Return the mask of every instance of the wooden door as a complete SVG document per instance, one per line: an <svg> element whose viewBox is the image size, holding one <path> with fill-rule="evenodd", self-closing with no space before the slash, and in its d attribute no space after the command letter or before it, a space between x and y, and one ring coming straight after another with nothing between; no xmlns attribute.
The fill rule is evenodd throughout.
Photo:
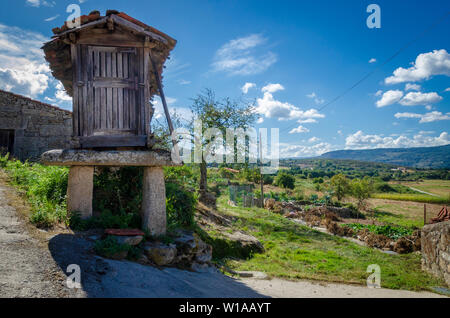
<svg viewBox="0 0 450 318"><path fill-rule="evenodd" d="M145 93L147 84L142 73L144 67L143 48L129 48L80 45L79 52L81 56L78 69L78 84L78 135L82 137L80 141L83 148L98 147L107 147L146 146L147 130L145 124L146 110Z"/></svg>

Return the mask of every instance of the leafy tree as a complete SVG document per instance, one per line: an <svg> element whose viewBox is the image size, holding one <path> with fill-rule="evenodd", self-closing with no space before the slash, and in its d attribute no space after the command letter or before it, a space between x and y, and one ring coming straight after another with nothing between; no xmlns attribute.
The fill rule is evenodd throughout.
<svg viewBox="0 0 450 318"><path fill-rule="evenodd" d="M194 133L194 119L202 120L202 136L205 136L205 131L209 128L214 128L219 130L225 138L227 128L237 129L238 128L247 129L259 117L254 111L254 107L251 105L234 101L229 98L217 99L214 93L211 89L206 89L203 93L199 94L194 98L191 106L191 110L194 116L193 120L190 125L190 130L193 138L199 138ZM207 191L207 164L204 156L202 156L202 161L200 164L200 176L199 187L201 193ZM210 138L203 138L199 141L207 154L212 149L206 149L211 143L214 136Z"/></svg>
<svg viewBox="0 0 450 318"><path fill-rule="evenodd" d="M337 174L331 178L331 187L333 191L335 196L337 197L338 201L341 201L350 191L350 185L349 181L345 175L341 174Z"/></svg>
<svg viewBox="0 0 450 318"><path fill-rule="evenodd" d="M274 182L277 186L285 188L294 189L295 187L295 178L292 176L286 173L282 172L277 175Z"/></svg>
<svg viewBox="0 0 450 318"><path fill-rule="evenodd" d="M371 181L367 178L363 178L365 179L356 179L352 180L351 185L351 191L353 196L357 199L358 203L358 209L365 207L366 203L366 201L370 196L373 192L373 185Z"/></svg>

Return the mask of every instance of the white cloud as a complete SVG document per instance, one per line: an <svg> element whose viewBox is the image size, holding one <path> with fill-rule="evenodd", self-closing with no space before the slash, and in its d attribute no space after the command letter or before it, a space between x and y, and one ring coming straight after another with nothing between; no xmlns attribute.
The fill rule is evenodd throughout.
<svg viewBox="0 0 450 318"><path fill-rule="evenodd" d="M300 123L317 123L319 122L315 119L311 118L306 118L308 119L301 119L296 122Z"/></svg>
<svg viewBox="0 0 450 318"><path fill-rule="evenodd" d="M375 63L377 60L375 58L371 58L369 61L369 63Z"/></svg>
<svg viewBox="0 0 450 318"><path fill-rule="evenodd" d="M393 75L385 79L385 84L395 84L405 82L414 82L427 79L434 75L443 75L450 76L450 56L444 48L440 50L435 50L432 52L425 53L418 55L415 62L412 67L406 69L401 67L397 68L393 73Z"/></svg>
<svg viewBox="0 0 450 318"><path fill-rule="evenodd" d="M412 106L430 104L436 103L442 100L442 97L437 94L438 93L432 92L428 93L414 92L410 92L404 96L399 102L401 105L408 106Z"/></svg>
<svg viewBox="0 0 450 318"><path fill-rule="evenodd" d="M431 136L425 136L424 134L420 134L415 135L411 138L404 135L401 135L395 138L391 136L385 137L382 135L366 135L361 130L346 137L346 149L362 149L385 148L394 148L417 147L421 147L445 145L450 143L450 137L447 132L443 132L438 136L435 137Z"/></svg>
<svg viewBox="0 0 450 318"><path fill-rule="evenodd" d="M395 103L399 101L403 96L403 92L399 90L391 90L387 91L383 94L381 99L376 102L376 106L380 108L380 107L384 107Z"/></svg>
<svg viewBox="0 0 450 318"><path fill-rule="evenodd" d="M260 90L263 92L274 93L278 91L286 89L282 86L283 85L277 83L275 84L269 83L271 84L269 84L265 86Z"/></svg>
<svg viewBox="0 0 450 318"><path fill-rule="evenodd" d="M262 73L277 61L277 56L273 53L269 51L262 54L255 54L258 47L259 48L264 49L263 44L267 42L267 39L258 34L253 34L248 36L235 39L228 42L221 47L215 54L212 66L215 71L224 71L231 75L249 75Z"/></svg>
<svg viewBox="0 0 450 318"><path fill-rule="evenodd" d="M58 13L57 15L50 17L44 20L44 21L49 22L54 20L60 16Z"/></svg>
<svg viewBox="0 0 450 318"><path fill-rule="evenodd" d="M191 81L189 81L181 79L181 80L178 81L180 85L187 85L191 84Z"/></svg>
<svg viewBox="0 0 450 318"><path fill-rule="evenodd" d="M405 86L405 91L412 90L419 91L421 88L421 86L417 84L415 84L407 83Z"/></svg>
<svg viewBox="0 0 450 318"><path fill-rule="evenodd" d="M51 75L50 70L44 59L42 50L40 48L47 39L42 35L38 33L24 30L19 28L0 24L0 89L2 89L34 98L43 93L48 87Z"/></svg>
<svg viewBox="0 0 450 318"><path fill-rule="evenodd" d="M446 120L450 120L450 113L443 114L442 112L436 111L432 111L434 112L429 112L424 114L412 113L407 112L401 113L396 113L394 116L397 118L415 118L420 119L419 123L428 123L438 121Z"/></svg>
<svg viewBox="0 0 450 318"><path fill-rule="evenodd" d="M265 116L267 118L276 118L279 120L297 120L301 121L311 119L323 118L326 117L315 109L311 109L304 111L297 107L287 102L282 102L275 99L271 93L265 92L262 98L258 98L256 102L256 107L255 111L260 114Z"/></svg>
<svg viewBox="0 0 450 318"><path fill-rule="evenodd" d="M315 92L312 92L312 93L305 96L311 99L314 99L314 102L319 105L320 104L322 104L326 101L323 99L318 97Z"/></svg>
<svg viewBox="0 0 450 318"><path fill-rule="evenodd" d="M40 7L41 5L44 6L49 7L53 7L57 4L56 3L55 1L37 0L26 0L26 4L31 6L34 7Z"/></svg>
<svg viewBox="0 0 450 318"><path fill-rule="evenodd" d="M300 125L296 128L292 129L289 133L289 134L300 133L306 133L310 131L309 129L301 125Z"/></svg>
<svg viewBox="0 0 450 318"><path fill-rule="evenodd" d="M323 142L313 145L296 145L285 143L280 143L280 157L284 158L301 157L312 157L317 156L335 149L335 147L330 144L325 142Z"/></svg>
<svg viewBox="0 0 450 318"><path fill-rule="evenodd" d="M450 87L447 88L443 91L448 92L450 91Z"/></svg>
<svg viewBox="0 0 450 318"><path fill-rule="evenodd" d="M315 137L311 137L308 141L310 143L314 143L319 141L320 139L320 138L313 136Z"/></svg>
<svg viewBox="0 0 450 318"><path fill-rule="evenodd" d="M249 89L254 88L257 86L255 85L257 84L248 82L246 83L242 86L241 91L245 94L247 94L249 90Z"/></svg>
<svg viewBox="0 0 450 318"><path fill-rule="evenodd" d="M375 96L380 96L384 93L383 92L382 90L378 90L375 94Z"/></svg>

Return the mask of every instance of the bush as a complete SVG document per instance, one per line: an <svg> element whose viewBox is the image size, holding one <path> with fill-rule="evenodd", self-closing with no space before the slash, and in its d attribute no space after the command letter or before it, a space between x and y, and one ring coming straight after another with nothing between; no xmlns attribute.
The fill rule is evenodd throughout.
<svg viewBox="0 0 450 318"><path fill-rule="evenodd" d="M107 238L103 240L99 240L95 242L94 249L97 254L104 257L111 258L112 258L116 255L122 252L127 252L130 250L130 246L126 244L120 244L118 243L116 238L112 236L108 236Z"/></svg>
<svg viewBox="0 0 450 318"><path fill-rule="evenodd" d="M278 174L274 182L277 186L285 188L294 189L295 187L295 178L292 176L288 174L281 172L283 173Z"/></svg>
<svg viewBox="0 0 450 318"><path fill-rule="evenodd" d="M193 226L195 222L194 221L195 208L197 200L193 192L185 190L182 186L176 183L168 182L166 184L166 204L167 210L168 224L169 228L184 227L188 228Z"/></svg>
<svg viewBox="0 0 450 318"><path fill-rule="evenodd" d="M274 180L274 177L270 175L263 175L263 182L265 185L269 185L273 184Z"/></svg>

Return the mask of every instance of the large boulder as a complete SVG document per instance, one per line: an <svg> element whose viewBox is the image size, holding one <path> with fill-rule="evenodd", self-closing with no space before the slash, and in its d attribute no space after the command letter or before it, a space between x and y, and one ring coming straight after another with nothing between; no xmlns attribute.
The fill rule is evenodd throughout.
<svg viewBox="0 0 450 318"><path fill-rule="evenodd" d="M210 262L212 258L212 246L207 244L201 240L199 236L195 233L191 231L178 231L177 236L174 241L177 249L177 254L175 258L175 262L178 266L185 267L189 267L195 262L201 264Z"/></svg>
<svg viewBox="0 0 450 318"><path fill-rule="evenodd" d="M263 253L265 250L263 245L258 239L253 236L237 231L236 232L230 233L224 232L226 233L222 233L227 239L232 241L236 244L237 244L240 249L244 251L244 254L248 254L249 255L253 253Z"/></svg>

